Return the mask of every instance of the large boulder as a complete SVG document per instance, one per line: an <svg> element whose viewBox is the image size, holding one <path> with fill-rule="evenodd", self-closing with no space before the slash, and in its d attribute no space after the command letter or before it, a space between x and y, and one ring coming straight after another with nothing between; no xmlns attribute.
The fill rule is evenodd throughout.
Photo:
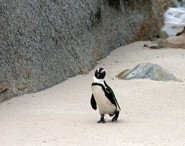
<svg viewBox="0 0 185 146"><path fill-rule="evenodd" d="M88 70L93 68L97 60L102 58L109 54L114 49L122 45L138 40L147 40L159 36L160 29L163 23L163 12L170 4L169 0L134 0L130 1L126 0L82 0L78 1L60 0L13 0L2 0L0 8L1 15L0 30L0 82L3 92L0 92L0 102L15 96L27 93L39 91L52 86L63 81L68 78L81 73L88 73Z"/></svg>
<svg viewBox="0 0 185 146"><path fill-rule="evenodd" d="M180 81L180 80L166 70L160 66L156 64L148 63L142 63L144 64L139 64L135 67L133 69L124 71L120 73L117 77L121 79L127 80L138 79L149 79L159 81Z"/></svg>

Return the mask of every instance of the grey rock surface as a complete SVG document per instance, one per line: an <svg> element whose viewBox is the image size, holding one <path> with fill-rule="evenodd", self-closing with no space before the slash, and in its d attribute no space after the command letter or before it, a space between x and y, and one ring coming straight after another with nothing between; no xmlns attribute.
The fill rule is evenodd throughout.
<svg viewBox="0 0 185 146"><path fill-rule="evenodd" d="M171 0L174 1L177 6L180 7L185 7L185 0Z"/></svg>
<svg viewBox="0 0 185 146"><path fill-rule="evenodd" d="M123 76L123 79L127 80L138 79L149 79L159 81L179 81L181 80L177 78L171 73L170 73L166 70L160 66L156 64L148 63L143 63L145 64L140 64L138 65L128 72L127 73L127 74Z"/></svg>
<svg viewBox="0 0 185 146"><path fill-rule="evenodd" d="M0 84L6 83L6 91L4 86L3 88L3 92L0 93L0 102L8 99L12 97L27 93L39 91L45 89L61 82L72 76L85 72L93 68L96 63L96 61L106 56L114 49L120 46L136 40L144 40L159 36L160 29L163 22L162 14L160 10L161 6L158 1L152 0L135 0L131 1L123 0L82 0L78 1L68 0L13 0L1 0L0 5Z"/></svg>

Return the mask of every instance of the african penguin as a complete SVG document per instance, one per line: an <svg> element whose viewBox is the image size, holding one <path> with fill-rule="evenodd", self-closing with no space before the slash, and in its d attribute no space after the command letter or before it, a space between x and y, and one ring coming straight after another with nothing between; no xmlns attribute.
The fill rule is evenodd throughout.
<svg viewBox="0 0 185 146"><path fill-rule="evenodd" d="M93 79L93 82L91 86L92 90L92 94L90 102L93 109L96 110L98 106L98 109L101 116L100 121L99 119L98 123L105 123L104 115L107 114L111 115L109 116L115 116L112 118L112 122L117 121L119 114L119 113L121 110L121 109L117 101L113 91L107 84L104 79L106 75L106 73L104 69L102 68L98 68L95 72Z"/></svg>

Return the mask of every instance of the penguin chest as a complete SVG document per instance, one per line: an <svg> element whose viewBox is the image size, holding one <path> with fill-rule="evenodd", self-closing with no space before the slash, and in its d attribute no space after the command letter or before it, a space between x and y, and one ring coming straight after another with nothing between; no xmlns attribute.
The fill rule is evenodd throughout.
<svg viewBox="0 0 185 146"><path fill-rule="evenodd" d="M110 102L110 101L106 96L102 88L103 87L96 85L98 86L92 86L92 91L96 102L98 106L99 112L101 114L112 114L114 113L116 109L115 105Z"/></svg>

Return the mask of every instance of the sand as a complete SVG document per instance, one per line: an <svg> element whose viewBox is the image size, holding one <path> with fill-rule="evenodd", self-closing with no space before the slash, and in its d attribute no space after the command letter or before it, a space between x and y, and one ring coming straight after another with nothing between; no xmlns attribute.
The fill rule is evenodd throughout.
<svg viewBox="0 0 185 146"><path fill-rule="evenodd" d="M95 69L91 71L86 75L79 75L65 81L60 84L46 90L33 94L29 94L6 101L0 104L0 145L3 146L88 146L161 146L185 146L185 57L185 50L179 49L162 49L154 50L142 47L145 42L137 42L117 49L104 59L99 61L98 64ZM98 67L104 67L107 73L106 79L107 83L111 86L114 91L122 110L118 122L112 124L110 116L105 116L107 123L101 124L96 123L100 117L98 111L93 110L90 105L91 89L92 78L95 70ZM132 68L140 63L155 63L163 67L182 80L182 82L175 82L171 81L167 82L155 81L144 79L128 81L120 80L114 77L124 69Z"/></svg>

